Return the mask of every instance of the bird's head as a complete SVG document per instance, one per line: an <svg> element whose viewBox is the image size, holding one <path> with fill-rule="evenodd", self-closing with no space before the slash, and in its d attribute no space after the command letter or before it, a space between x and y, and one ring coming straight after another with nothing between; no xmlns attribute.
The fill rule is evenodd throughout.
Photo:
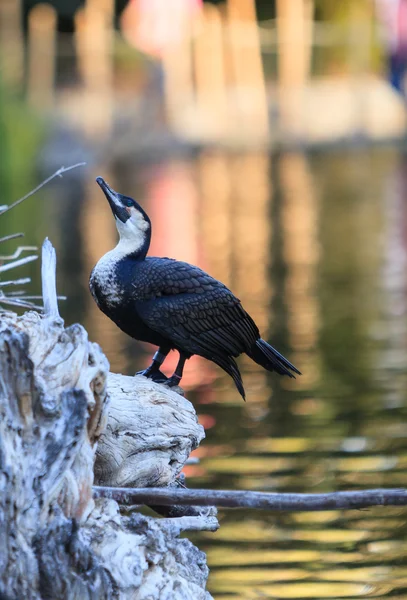
<svg viewBox="0 0 407 600"><path fill-rule="evenodd" d="M97 177L96 181L104 193L108 201L112 211L120 237L120 246L127 254L136 253L147 253L151 237L151 223L147 214L135 200L127 196L121 194L112 189L102 177Z"/></svg>

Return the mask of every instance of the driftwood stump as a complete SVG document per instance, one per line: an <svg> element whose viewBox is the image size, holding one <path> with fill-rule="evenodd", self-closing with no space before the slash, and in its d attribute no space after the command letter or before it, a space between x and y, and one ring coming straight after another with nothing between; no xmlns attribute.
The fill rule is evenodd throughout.
<svg viewBox="0 0 407 600"><path fill-rule="evenodd" d="M116 501L102 498L93 499L94 463L99 441L96 473L98 481L120 485L163 485L172 483L193 449L204 436L190 402L174 392L140 377L131 378L108 373L108 363L99 346L88 341L86 332L79 324L66 328L58 315L54 283L43 273L47 283L43 286L45 317L29 312L20 317L10 312L0 313L0 596L3 600L59 599L206 600L210 598L205 588L208 573L205 556L186 539L178 539L181 531L216 527L216 518L209 512L174 518L154 518L135 513L123 516Z"/></svg>
<svg viewBox="0 0 407 600"><path fill-rule="evenodd" d="M156 384L142 376L130 377L109 373L107 384L110 400L108 422L98 446L95 465L95 484L107 486L145 487L162 486L170 484L180 472L192 451L196 448L204 437L203 427L198 424L195 410L190 402L165 386Z"/></svg>

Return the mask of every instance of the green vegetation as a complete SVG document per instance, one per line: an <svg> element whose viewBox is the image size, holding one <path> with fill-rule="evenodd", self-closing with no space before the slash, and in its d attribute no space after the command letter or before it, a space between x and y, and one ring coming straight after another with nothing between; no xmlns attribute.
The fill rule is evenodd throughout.
<svg viewBox="0 0 407 600"><path fill-rule="evenodd" d="M0 171L1 203L9 203L14 200L20 195L27 191L27 185L34 184L34 175L36 153L43 134L43 126L37 117L27 111L27 106L9 93L0 83Z"/></svg>
<svg viewBox="0 0 407 600"><path fill-rule="evenodd" d="M36 185L35 173L37 160L38 149L44 134L44 126L38 118L27 110L27 106L16 97L10 94L0 82L0 205L9 204L26 193ZM40 215L44 209L40 202L29 201L2 217L0 235L22 231L26 233L25 244L30 245L37 244L43 233L37 226L45 221ZM37 263L31 263L25 267L24 275L31 276L39 269ZM14 251L16 247L16 240L2 245L2 252L8 253Z"/></svg>

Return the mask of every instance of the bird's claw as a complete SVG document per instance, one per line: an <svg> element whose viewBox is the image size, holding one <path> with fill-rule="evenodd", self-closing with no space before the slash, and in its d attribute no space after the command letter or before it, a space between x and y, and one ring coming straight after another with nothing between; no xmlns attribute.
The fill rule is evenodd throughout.
<svg viewBox="0 0 407 600"><path fill-rule="evenodd" d="M176 375L173 375L167 379L165 383L168 387L174 387L178 386L181 380L181 378L180 377Z"/></svg>
<svg viewBox="0 0 407 600"><path fill-rule="evenodd" d="M147 369L137 372L136 371L136 375L141 375L146 377L157 383L167 383L168 379L160 370L156 369L150 369L150 367L147 368Z"/></svg>

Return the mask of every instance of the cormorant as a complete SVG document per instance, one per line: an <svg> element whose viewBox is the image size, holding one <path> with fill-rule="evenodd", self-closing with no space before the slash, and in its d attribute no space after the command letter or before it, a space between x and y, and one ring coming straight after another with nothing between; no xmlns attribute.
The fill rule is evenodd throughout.
<svg viewBox="0 0 407 600"><path fill-rule="evenodd" d="M262 339L256 325L239 301L226 286L195 266L169 258L147 257L151 238L151 222L147 214L136 201L113 190L102 178L95 179L104 193L112 210L120 237L117 246L102 257L92 271L90 278L90 290L99 308L126 333L137 340L148 342L159 347L149 367L140 373L158 382L165 382L170 386L176 386L181 380L186 359L196 354L214 362L232 377L238 390L245 400L245 395L242 380L235 358L244 353L266 369L291 377L300 373L288 360ZM169 379L159 370L169 351L176 349L180 356L175 372Z"/></svg>

